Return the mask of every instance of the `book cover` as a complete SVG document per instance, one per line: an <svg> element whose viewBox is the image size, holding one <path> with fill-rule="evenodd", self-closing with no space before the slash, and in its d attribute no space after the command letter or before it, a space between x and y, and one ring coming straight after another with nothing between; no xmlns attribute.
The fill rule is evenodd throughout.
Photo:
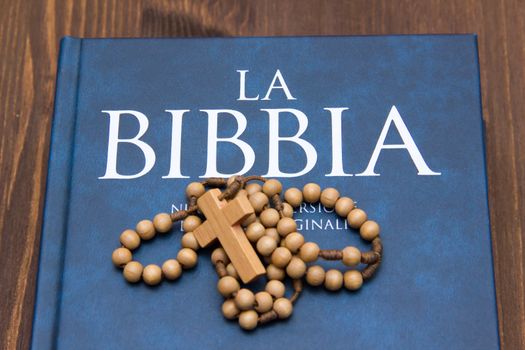
<svg viewBox="0 0 525 350"><path fill-rule="evenodd" d="M63 39L61 45L32 338L32 349L199 349L203 348L262 349L329 348L484 349L499 347L486 182L476 35L418 35L412 36L176 39ZM119 246L119 233L160 212L174 212L186 208L185 188L190 182L236 174L259 175L280 180L285 188L299 187L313 181L323 188L334 187L351 198L380 225L384 249L381 268L358 292L328 290L305 286L290 318L247 332L221 314L222 297L217 292L217 277L210 259L211 249L200 249L198 267L184 272L180 279L155 286L127 283L111 261L112 251ZM369 246L344 220L317 204L307 204L295 210L298 231L324 249L340 249L351 244L365 250ZM177 223L169 233L143 243L133 256L144 264L160 264L180 250L181 227ZM328 261L321 266L343 270L343 265Z"/></svg>

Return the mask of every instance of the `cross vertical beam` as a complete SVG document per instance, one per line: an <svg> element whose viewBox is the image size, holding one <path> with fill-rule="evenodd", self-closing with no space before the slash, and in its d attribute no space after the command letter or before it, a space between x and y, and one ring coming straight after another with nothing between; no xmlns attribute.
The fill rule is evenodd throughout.
<svg viewBox="0 0 525 350"><path fill-rule="evenodd" d="M219 199L221 192L219 189L212 189L205 193L198 199L197 204L200 210L206 216L206 221L195 230L194 234L200 246L204 247L218 239L239 275L241 279L244 283L248 283L267 272L252 246L248 240L240 224L242 221L254 212L253 208L245 196L240 196L229 202Z"/></svg>

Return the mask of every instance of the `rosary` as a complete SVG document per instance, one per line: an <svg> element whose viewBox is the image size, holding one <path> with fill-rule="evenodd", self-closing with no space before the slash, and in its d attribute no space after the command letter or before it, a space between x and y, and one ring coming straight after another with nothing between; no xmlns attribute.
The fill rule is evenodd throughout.
<svg viewBox="0 0 525 350"><path fill-rule="evenodd" d="M220 246L212 252L211 259L219 279L217 285L218 291L225 299L221 309L225 318L231 320L237 319L241 329L250 330L275 320L289 318L303 287L303 278L310 286L322 286L331 291L336 291L344 287L351 291L359 290L364 282L372 277L381 263L382 245L379 235L380 227L375 221L369 220L365 211L356 207L354 201L348 197L341 197L339 191L334 188L321 189L319 185L312 183L306 184L303 189L289 188L284 193L284 202L281 198L282 186L278 180L254 176L234 176L227 180L222 178L211 178L201 182L190 183L186 189L189 208L171 213L159 213L152 220L141 220L134 230L125 230L120 236L121 247L113 251L112 258L114 265L123 269L124 278L132 284L142 280L149 285L157 285L164 279L177 280L185 269L193 268L198 262L197 250L218 241ZM315 242L306 242L293 219L294 210L304 202L308 203L321 203L326 209L332 209L341 217L346 219L350 227L358 231L362 239L371 243L371 250L363 252L351 245L341 250L323 250ZM161 266L153 264L145 266L133 260L132 251L138 248L143 240L150 240L157 234L169 233L174 223L181 220L183 229L182 246L175 259L166 260ZM326 269L313 263L320 258L327 260L341 260L344 266L353 267L343 273L336 269ZM240 286L255 280L265 274L268 280L263 291L255 293ZM292 280L293 292L289 298L285 296L286 288L283 282L287 277ZM355 268L360 264L367 265L361 270Z"/></svg>

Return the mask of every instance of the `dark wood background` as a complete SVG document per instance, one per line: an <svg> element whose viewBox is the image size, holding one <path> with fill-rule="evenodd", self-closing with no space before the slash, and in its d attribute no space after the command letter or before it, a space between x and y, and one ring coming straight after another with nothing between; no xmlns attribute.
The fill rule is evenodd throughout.
<svg viewBox="0 0 525 350"><path fill-rule="evenodd" d="M263 1L212 1L50 0L44 1L0 0L0 314L0 343L5 349L25 348L29 346L46 174L59 39L65 35L85 37L308 35L410 33L478 33L484 117L485 121L490 201L501 344L504 349L525 349L525 260L523 227L525 223L525 83L525 0L449 0Z"/></svg>

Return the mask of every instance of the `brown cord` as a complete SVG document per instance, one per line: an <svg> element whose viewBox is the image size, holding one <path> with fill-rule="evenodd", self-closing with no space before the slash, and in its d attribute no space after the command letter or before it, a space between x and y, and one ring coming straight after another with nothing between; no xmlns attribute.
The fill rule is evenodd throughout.
<svg viewBox="0 0 525 350"><path fill-rule="evenodd" d="M198 209L198 206L196 205L192 206L190 206L187 210L188 214L192 215L196 213L197 213Z"/></svg>
<svg viewBox="0 0 525 350"><path fill-rule="evenodd" d="M220 278L224 277L228 275L226 268L226 267L223 261L219 260L215 265L215 267L217 274L219 277Z"/></svg>
<svg viewBox="0 0 525 350"><path fill-rule="evenodd" d="M366 264L372 264L376 263L379 259L380 258L380 254L376 252L372 251L367 251L369 252L363 252L361 255L361 263Z"/></svg>
<svg viewBox="0 0 525 350"><path fill-rule="evenodd" d="M372 250L380 255L382 255L382 252L383 248L382 243L380 237L376 237L372 242Z"/></svg>
<svg viewBox="0 0 525 350"><path fill-rule="evenodd" d="M182 210L171 213L170 216L172 221L175 222L182 220L183 220L189 215L187 210Z"/></svg>
<svg viewBox="0 0 525 350"><path fill-rule="evenodd" d="M371 278L379 267L381 262L381 257L380 255L376 263L369 265L364 269L361 273L363 277L363 280L367 280Z"/></svg>
<svg viewBox="0 0 525 350"><path fill-rule="evenodd" d="M271 198L272 203L274 207L277 211L281 213L283 209L283 203L280 197L280 194L274 194Z"/></svg>
<svg viewBox="0 0 525 350"><path fill-rule="evenodd" d="M320 250L319 253L319 257L320 257L326 260L341 260L342 258L342 253L340 250L336 250L332 249L333 250Z"/></svg>
<svg viewBox="0 0 525 350"><path fill-rule="evenodd" d="M232 199L242 188L244 183L243 181L243 177L239 176L236 176L233 182L223 191L219 197L220 200L227 199Z"/></svg>
<svg viewBox="0 0 525 350"><path fill-rule="evenodd" d="M197 204L197 197L193 196L191 196L188 204L190 208L191 207L198 205Z"/></svg>
<svg viewBox="0 0 525 350"><path fill-rule="evenodd" d="M293 304L298 299L303 288L303 283L301 279L294 279L292 283L293 284L294 292L292 296L290 298L290 302Z"/></svg>
<svg viewBox="0 0 525 350"><path fill-rule="evenodd" d="M267 181L264 177L255 175L250 175L252 176L245 176L243 181L245 185L247 182L255 180L263 182L263 183Z"/></svg>
<svg viewBox="0 0 525 350"><path fill-rule="evenodd" d="M189 207L187 208L189 209L177 211L170 214L171 220L174 222L180 221L185 219L187 216L195 214L198 210L198 209L197 205L193 205Z"/></svg>
<svg viewBox="0 0 525 350"><path fill-rule="evenodd" d="M227 180L223 178L209 178L204 181L201 183L205 186L213 187L217 187L219 188L225 186L227 182Z"/></svg>
<svg viewBox="0 0 525 350"><path fill-rule="evenodd" d="M270 322L274 320L278 319L278 315L274 310L270 310L272 311L269 311L260 315L258 319L258 323L262 325Z"/></svg>

